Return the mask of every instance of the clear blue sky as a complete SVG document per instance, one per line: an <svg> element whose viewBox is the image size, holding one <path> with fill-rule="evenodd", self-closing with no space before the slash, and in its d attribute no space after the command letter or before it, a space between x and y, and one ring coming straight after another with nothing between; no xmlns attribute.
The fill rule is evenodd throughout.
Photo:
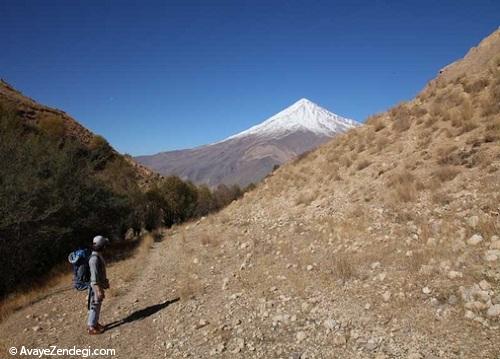
<svg viewBox="0 0 500 359"><path fill-rule="evenodd" d="M400 101L411 98L445 65L457 59L500 25L500 0L402 1L214 1L100 1L0 0L0 76L29 96L45 104L65 110L90 129L105 136L118 150L136 155L195 146L216 141L254 125L304 96L336 113L362 121L370 114L384 110Z"/></svg>

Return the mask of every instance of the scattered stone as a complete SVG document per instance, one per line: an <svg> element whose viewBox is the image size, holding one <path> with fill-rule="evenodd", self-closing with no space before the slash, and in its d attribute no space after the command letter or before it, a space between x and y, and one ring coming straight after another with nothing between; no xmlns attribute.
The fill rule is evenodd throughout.
<svg viewBox="0 0 500 359"><path fill-rule="evenodd" d="M40 331L43 329L39 326L35 326L31 328L33 329L32 330L36 332Z"/></svg>
<svg viewBox="0 0 500 359"><path fill-rule="evenodd" d="M306 271L312 271L313 267L312 265L307 265L306 269L308 270Z"/></svg>
<svg viewBox="0 0 500 359"><path fill-rule="evenodd" d="M226 345L223 343L218 343L216 347L212 349L212 354L216 354L221 353L225 350L226 350Z"/></svg>
<svg viewBox="0 0 500 359"><path fill-rule="evenodd" d="M232 351L232 353L238 353L242 351L245 347L245 342L243 338L236 338L234 341L234 348Z"/></svg>
<svg viewBox="0 0 500 359"><path fill-rule="evenodd" d="M496 305L492 305L487 311L487 316L493 318L500 317L500 304L494 304Z"/></svg>
<svg viewBox="0 0 500 359"><path fill-rule="evenodd" d="M333 319L326 319L323 324L326 329L331 331L335 330L336 326L337 326L337 322Z"/></svg>
<svg viewBox="0 0 500 359"><path fill-rule="evenodd" d="M470 237L467 241L468 244L471 245L476 245L480 243L484 240L482 236L479 234L474 234L474 235Z"/></svg>
<svg viewBox="0 0 500 359"><path fill-rule="evenodd" d="M374 270L380 267L381 265L381 263L377 261L378 262L373 262L370 267L371 267L372 270Z"/></svg>
<svg viewBox="0 0 500 359"><path fill-rule="evenodd" d="M421 359L422 357L422 355L420 353L416 352L410 352L407 357L407 359Z"/></svg>
<svg viewBox="0 0 500 359"><path fill-rule="evenodd" d="M227 277L223 279L222 290L226 290L228 286L229 281L229 277L228 279Z"/></svg>
<svg viewBox="0 0 500 359"><path fill-rule="evenodd" d="M458 298L456 296L452 294L448 299L448 304L453 305L457 304L458 302Z"/></svg>
<svg viewBox="0 0 500 359"><path fill-rule="evenodd" d="M486 291L491 289L491 286L489 282L485 280L481 280L483 281L479 282L479 286L482 290L486 290Z"/></svg>
<svg viewBox="0 0 500 359"><path fill-rule="evenodd" d="M209 324L208 323L206 320L202 319L200 319L198 323L195 327L195 329L199 329L204 327Z"/></svg>
<svg viewBox="0 0 500 359"><path fill-rule="evenodd" d="M422 288L422 292L427 295L428 295L432 292L430 288L426 286L427 287Z"/></svg>
<svg viewBox="0 0 500 359"><path fill-rule="evenodd" d="M485 253L485 260L489 262L493 262L498 260L499 257L500 259L500 250L496 249L492 249L494 250L487 250Z"/></svg>
<svg viewBox="0 0 500 359"><path fill-rule="evenodd" d="M345 336L341 334L338 334L334 336L333 341L333 345L336 346L343 346L345 345L347 341Z"/></svg>
<svg viewBox="0 0 500 359"><path fill-rule="evenodd" d="M373 338L370 338L366 344L365 343L365 348L370 351L373 351L378 348L379 344L377 340Z"/></svg>
<svg viewBox="0 0 500 359"><path fill-rule="evenodd" d="M463 274L462 273L457 271L452 270L450 271L449 271L447 275L449 279L463 278Z"/></svg>
<svg viewBox="0 0 500 359"><path fill-rule="evenodd" d="M384 302L388 302L389 301L391 297L391 292L389 291L387 291L382 294L382 295Z"/></svg>
<svg viewBox="0 0 500 359"><path fill-rule="evenodd" d="M468 223L470 227L475 228L476 228L479 223L479 217L477 216L471 216L471 217L467 219L467 223Z"/></svg>
<svg viewBox="0 0 500 359"><path fill-rule="evenodd" d="M304 331L300 331L296 333L296 339L298 343L299 343L306 339L307 335Z"/></svg>
<svg viewBox="0 0 500 359"><path fill-rule="evenodd" d="M473 312L469 310L466 310L465 313L464 317L467 319L471 319L471 320L475 318L475 316Z"/></svg>

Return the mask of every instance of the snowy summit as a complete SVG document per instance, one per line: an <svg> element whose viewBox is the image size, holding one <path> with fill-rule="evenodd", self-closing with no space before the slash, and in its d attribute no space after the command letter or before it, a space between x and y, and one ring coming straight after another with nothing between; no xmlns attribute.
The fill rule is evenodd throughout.
<svg viewBox="0 0 500 359"><path fill-rule="evenodd" d="M276 138L282 137L294 132L300 131L311 132L318 135L332 137L337 134L348 130L359 125L356 121L339 116L327 110L307 99L302 98L287 108L283 110L261 123L235 135L229 137L224 140L236 139L252 135L252 136Z"/></svg>

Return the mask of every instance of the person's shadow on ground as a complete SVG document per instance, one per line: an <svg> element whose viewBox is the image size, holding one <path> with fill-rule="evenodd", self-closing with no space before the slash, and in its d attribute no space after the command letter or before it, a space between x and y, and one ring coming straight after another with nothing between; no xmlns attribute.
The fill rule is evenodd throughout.
<svg viewBox="0 0 500 359"><path fill-rule="evenodd" d="M149 306L145 308L135 311L123 319L112 322L104 326L104 328L106 331L120 326L124 324L129 323L146 318L154 314L172 304L178 301L181 298L176 298L174 299L165 301L165 302L154 305Z"/></svg>

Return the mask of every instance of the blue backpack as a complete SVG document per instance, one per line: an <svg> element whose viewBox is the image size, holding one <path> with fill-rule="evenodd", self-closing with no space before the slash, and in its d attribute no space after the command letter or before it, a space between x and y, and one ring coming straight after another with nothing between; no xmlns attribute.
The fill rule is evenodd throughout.
<svg viewBox="0 0 500 359"><path fill-rule="evenodd" d="M80 291L87 290L90 285L90 273L89 260L91 256L91 251L88 249L78 249L68 255L68 261L72 264L73 268L73 286L76 290Z"/></svg>

